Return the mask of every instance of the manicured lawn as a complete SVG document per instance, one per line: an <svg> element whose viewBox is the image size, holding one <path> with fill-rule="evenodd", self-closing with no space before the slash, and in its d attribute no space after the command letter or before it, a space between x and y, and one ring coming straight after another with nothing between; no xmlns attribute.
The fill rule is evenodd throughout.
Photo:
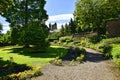
<svg viewBox="0 0 120 80"><path fill-rule="evenodd" d="M50 60L51 60L58 56L64 56L66 54L67 50L66 48L61 47L57 46L53 46L49 47L47 51L44 53L34 52L36 53L27 51L31 49L25 49L19 46L11 46L13 47L9 47L1 48L0 51L0 59L1 57L0 61L0 65L5 65L5 62L8 60L10 60L10 57L13 57L14 63L19 64L25 64L29 66L40 66L38 65L42 66L48 64Z"/></svg>

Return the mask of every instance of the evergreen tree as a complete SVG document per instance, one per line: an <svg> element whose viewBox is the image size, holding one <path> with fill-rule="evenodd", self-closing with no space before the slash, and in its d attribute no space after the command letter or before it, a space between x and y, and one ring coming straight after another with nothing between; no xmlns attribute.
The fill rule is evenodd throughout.
<svg viewBox="0 0 120 80"><path fill-rule="evenodd" d="M76 33L76 28L75 21L73 21L72 17L69 23L70 30L71 32L69 33L74 34Z"/></svg>
<svg viewBox="0 0 120 80"><path fill-rule="evenodd" d="M7 11L8 12L4 12L3 11L2 16L6 17L7 21L10 23L11 31L11 36L14 42L15 40L16 44L22 44L26 46L27 47L29 47L29 45L35 45L39 46L38 45L43 47L47 45L43 45L46 44L45 40L46 40L48 33L48 29L46 25L45 26L45 22L48 18L48 17L45 10L44 11L44 7L46 2L45 0L13 0L14 5L11 6Z"/></svg>
<svg viewBox="0 0 120 80"><path fill-rule="evenodd" d="M0 33L1 33L3 25L0 23Z"/></svg>

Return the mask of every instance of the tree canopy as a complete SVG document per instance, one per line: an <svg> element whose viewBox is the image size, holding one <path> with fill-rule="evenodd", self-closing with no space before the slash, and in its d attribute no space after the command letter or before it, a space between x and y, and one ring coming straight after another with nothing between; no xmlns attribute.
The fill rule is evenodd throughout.
<svg viewBox="0 0 120 80"><path fill-rule="evenodd" d="M6 12L3 11L1 15L6 18L6 21L10 23L11 31L12 42L14 42L16 44L22 44L27 46L30 45L38 45L44 47L46 43L45 42L46 39L48 34L47 27L45 24L45 22L48 18L48 14L47 16L45 9L44 8L46 1L44 0L13 0L13 2L14 6L13 4L11 7L10 6ZM44 43L41 43L42 42Z"/></svg>
<svg viewBox="0 0 120 80"><path fill-rule="evenodd" d="M118 18L118 16L120 13L120 0L77 0L76 5L75 11L74 14L75 19L77 23L78 27L80 27L84 30L86 28L92 29L92 30L97 28L98 30L97 30L98 34L100 32L99 30L101 27L103 28L104 26L102 25L105 25L105 22L109 19L114 18Z"/></svg>
<svg viewBox="0 0 120 80"><path fill-rule="evenodd" d="M0 0L0 13L7 11L8 8L12 5L13 5L13 0Z"/></svg>

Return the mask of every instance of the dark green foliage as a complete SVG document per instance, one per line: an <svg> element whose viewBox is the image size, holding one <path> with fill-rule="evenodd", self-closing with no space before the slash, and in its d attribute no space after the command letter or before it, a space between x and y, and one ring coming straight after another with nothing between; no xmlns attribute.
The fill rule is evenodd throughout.
<svg viewBox="0 0 120 80"><path fill-rule="evenodd" d="M6 12L13 4L13 0L0 0L0 14L2 14L2 12Z"/></svg>
<svg viewBox="0 0 120 80"><path fill-rule="evenodd" d="M110 45L106 47L105 46L103 50L105 57L110 58L112 58L117 66L120 67L120 44L114 44Z"/></svg>
<svg viewBox="0 0 120 80"><path fill-rule="evenodd" d="M117 38L112 38L104 39L101 41L100 42L98 46L100 48L104 48L102 47L109 46L111 44L119 44L120 42L120 37L115 37Z"/></svg>
<svg viewBox="0 0 120 80"><path fill-rule="evenodd" d="M0 22L0 33L1 31L3 26Z"/></svg>
<svg viewBox="0 0 120 80"><path fill-rule="evenodd" d="M93 36L89 38L89 41L95 44L96 43L100 42L101 40L105 38L103 35L95 35L97 36Z"/></svg>
<svg viewBox="0 0 120 80"><path fill-rule="evenodd" d="M63 26L62 24L61 29L60 31L61 35L61 36L65 36L70 35L77 33L76 27L76 23L72 18L69 23L67 23Z"/></svg>
<svg viewBox="0 0 120 80"><path fill-rule="evenodd" d="M0 46L8 46L12 44L11 41L11 33L9 31L5 34L1 34L0 39Z"/></svg>
<svg viewBox="0 0 120 80"><path fill-rule="evenodd" d="M23 46L25 43L30 45L34 45L39 48L42 49L44 49L48 47L49 46L48 42L46 38L47 38L48 32L44 30L45 25L42 25L42 27L37 25L38 24L33 24L29 26L27 30L25 29L26 30L22 30L21 34L20 37L21 35L20 41L21 39ZM32 36L33 35L35 36Z"/></svg>
<svg viewBox="0 0 120 80"><path fill-rule="evenodd" d="M109 20L107 19L114 18L118 18L118 16L120 12L120 0L98 0L100 1L96 0L77 0L76 5L75 11L74 14L75 20L77 23L77 27L81 27L82 30L86 30L95 31L98 33L99 36L101 33L101 32L105 32L105 28L106 22Z"/></svg>
<svg viewBox="0 0 120 80"><path fill-rule="evenodd" d="M85 60L86 54L86 50L82 48L76 47L70 47L68 48L68 52L63 58L63 60L71 60L75 59L76 60L77 56L80 61L82 58L82 61Z"/></svg>
<svg viewBox="0 0 120 80"><path fill-rule="evenodd" d="M46 40L47 36L48 38L48 29L46 25L45 26L45 22L48 18L48 14L47 16L45 9L44 11L44 6L46 2L45 0L33 0L35 1L31 0L15 0L12 2L15 4L10 7L9 7L7 11L2 13L2 16L6 18L6 22L7 20L10 24L11 30L10 28L11 32L11 38L12 44L16 44L23 45L26 47L30 47L28 46L33 45L36 47L43 49L47 48L49 46L47 41Z"/></svg>
<svg viewBox="0 0 120 80"><path fill-rule="evenodd" d="M50 41L57 40L58 40L60 36L60 32L50 32L48 37Z"/></svg>
<svg viewBox="0 0 120 80"><path fill-rule="evenodd" d="M75 34L76 32L76 25L75 20L74 22L72 18L69 23L69 26L71 31L70 32L71 34Z"/></svg>
<svg viewBox="0 0 120 80"><path fill-rule="evenodd" d="M107 58L112 58L112 53L111 55L112 47L113 46L105 46L103 49L104 56Z"/></svg>
<svg viewBox="0 0 120 80"><path fill-rule="evenodd" d="M66 36L64 37L60 37L59 40L61 42L67 42L68 43L73 41L72 37L70 36Z"/></svg>
<svg viewBox="0 0 120 80"><path fill-rule="evenodd" d="M120 59L120 44L115 44L111 46L113 47L111 52L114 59L115 58Z"/></svg>

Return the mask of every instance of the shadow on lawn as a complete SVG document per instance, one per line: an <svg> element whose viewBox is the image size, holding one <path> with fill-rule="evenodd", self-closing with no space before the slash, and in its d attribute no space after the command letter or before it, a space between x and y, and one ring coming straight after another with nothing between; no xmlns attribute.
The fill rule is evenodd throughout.
<svg viewBox="0 0 120 80"><path fill-rule="evenodd" d="M12 63L11 65L10 61L6 60L8 61L3 61L1 57L0 60L0 77L3 76L9 75L14 73L18 74L16 73L22 72L26 70L32 69L24 64L19 64L12 62Z"/></svg>
<svg viewBox="0 0 120 80"><path fill-rule="evenodd" d="M46 51L42 52L44 51L41 52L39 49L37 50L33 48L18 48L6 49L4 50L11 51L8 53L13 53L21 55L33 57L38 58L54 58L58 56L63 56L67 53L67 49L65 48L61 48L57 47L59 48L49 47Z"/></svg>

